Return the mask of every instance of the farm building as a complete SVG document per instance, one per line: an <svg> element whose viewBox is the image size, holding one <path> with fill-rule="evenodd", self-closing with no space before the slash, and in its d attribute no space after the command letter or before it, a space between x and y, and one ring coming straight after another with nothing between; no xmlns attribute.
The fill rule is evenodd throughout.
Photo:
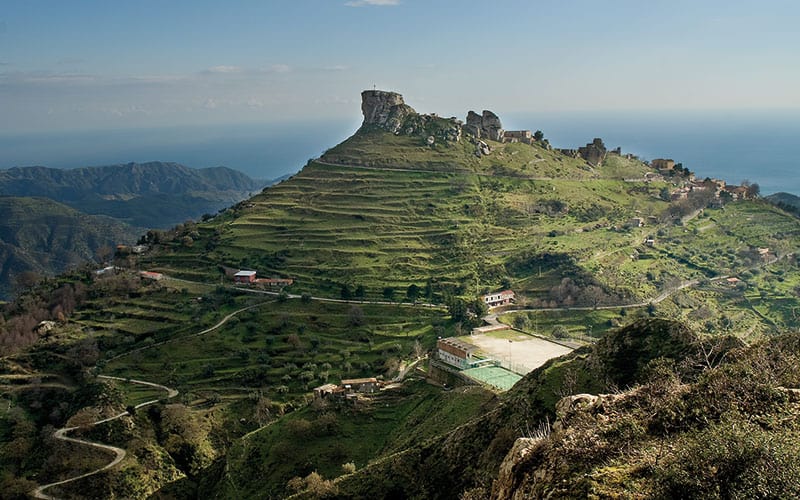
<svg viewBox="0 0 800 500"><path fill-rule="evenodd" d="M369 378L353 379L346 379L342 380L340 386L348 393L352 393L356 392L363 393L373 393L379 391L379 383L377 379L373 377Z"/></svg>
<svg viewBox="0 0 800 500"><path fill-rule="evenodd" d="M474 361L473 355L479 348L455 338L444 338L437 341L438 355L440 360L458 368L463 369L469 368Z"/></svg>
<svg viewBox="0 0 800 500"><path fill-rule="evenodd" d="M241 270L234 274L234 282L239 283L254 283L256 280L256 276L257 272L255 271Z"/></svg>
<svg viewBox="0 0 800 500"><path fill-rule="evenodd" d="M147 271L142 271L138 274L143 278L150 279L156 281L162 280L164 276L160 273Z"/></svg>
<svg viewBox="0 0 800 500"><path fill-rule="evenodd" d="M492 307L510 304L515 300L515 293L510 290L504 290L502 291L485 295L482 296L482 300L488 305L486 306Z"/></svg>
<svg viewBox="0 0 800 500"><path fill-rule="evenodd" d="M343 392L343 389L338 386L334 384L324 384L324 385L317 387L313 390L315 398L320 399L325 399L332 396Z"/></svg>

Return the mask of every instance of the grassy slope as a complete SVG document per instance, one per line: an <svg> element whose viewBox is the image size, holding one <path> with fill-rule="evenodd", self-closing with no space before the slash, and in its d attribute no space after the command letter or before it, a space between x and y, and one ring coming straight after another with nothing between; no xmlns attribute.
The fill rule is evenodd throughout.
<svg viewBox="0 0 800 500"><path fill-rule="evenodd" d="M686 279L704 279L698 288L685 290L656 306L655 314L681 318L704 328L751 336L796 325L797 259L788 257L766 267L751 255L751 247L766 246L787 257L798 248L797 221L765 203L734 203L679 225L661 223L631 230L622 227L631 216L660 215L668 206L658 196L665 184L625 181L647 171L641 163L619 158L594 171L569 158L525 144L497 145L491 157L476 158L467 143L439 147L434 157L408 137L367 135L350 139L324 157L350 163L368 149L382 168L312 162L302 172L203 224L190 225L164 237L154 251L131 262L141 267L207 283L166 282L142 287L127 276L100 279L72 318L73 336L61 340L69 344L87 336L96 340L105 356L200 331L236 309L259 302L262 297L231 293L213 286L221 282L220 265L256 268L260 275L294 276L293 290L338 296L341 284L365 286L368 298L381 298L384 287L394 287L400 297L408 284L434 281L435 301L447 293L472 295L477 280L479 291L499 287L505 279L533 305L552 305L552 291L566 277L580 282L579 291L593 281L625 300L643 300ZM437 336L450 335L455 327L433 311L418 312L393 306L363 306L364 325L351 326L349 307L292 301L256 308L214 333L151 348L110 362L105 371L178 384L196 413L209 406L226 409L221 423L228 438L253 429L254 397L267 396L277 402L274 410L302 405L302 393L325 380L391 371L392 359L407 357L415 339L430 347ZM469 412L430 409L430 418L420 420L400 401L397 412L408 416L392 423L412 430L405 436L380 437L352 457L360 467L364 458L408 447L410 454L422 453L424 466L435 470L437 460L471 468L465 476L487 482L527 419L548 415L568 379L578 389L597 391L605 387L584 355L577 352L572 362L553 362L537 373L543 385L527 396L526 414L504 408L507 418L488 417L480 431L488 434L466 445L456 433L421 444L416 433L425 438L460 422ZM610 318L626 322L645 313L622 315L615 311L588 311L582 319L569 314L570 331L599 335ZM735 287L708 278L729 274L740 276L745 286ZM445 468L435 473L448 485L461 470ZM318 466L334 476L338 458L326 457ZM41 348L38 369L60 359ZM275 487L282 487L289 469L274 478ZM645 236L656 236L655 248L644 247ZM557 316L541 321L549 326L563 322ZM442 427L431 424L447 413ZM252 451L270 458L267 448ZM295 463L291 475L305 471Z"/></svg>
<svg viewBox="0 0 800 500"><path fill-rule="evenodd" d="M286 484L289 479L316 471L327 479L343 475L342 464L352 463L359 469L374 461L449 430L486 410L494 397L492 393L476 387L446 393L423 382L417 382L402 389L384 393L363 406L318 412L308 408L293 414L243 440L234 447L226 458L223 477L215 479L215 494L222 497L251 498L277 497L286 496ZM252 477L260 477L259 482L252 482Z"/></svg>

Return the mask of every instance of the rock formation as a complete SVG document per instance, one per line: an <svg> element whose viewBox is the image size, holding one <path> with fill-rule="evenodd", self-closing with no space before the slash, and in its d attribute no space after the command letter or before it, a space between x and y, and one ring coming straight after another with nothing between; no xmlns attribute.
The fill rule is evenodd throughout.
<svg viewBox="0 0 800 500"><path fill-rule="evenodd" d="M499 117L494 113L488 110L484 110L480 116L473 111L469 111L466 120L465 131L477 138L485 138L493 141L502 142L504 134Z"/></svg>
<svg viewBox="0 0 800 500"><path fill-rule="evenodd" d="M414 109L405 104L401 94L393 92L378 90L366 90L362 92L362 112L364 116L364 120L362 127L369 125L376 125L390 132L395 133L400 129L407 117L416 113Z"/></svg>

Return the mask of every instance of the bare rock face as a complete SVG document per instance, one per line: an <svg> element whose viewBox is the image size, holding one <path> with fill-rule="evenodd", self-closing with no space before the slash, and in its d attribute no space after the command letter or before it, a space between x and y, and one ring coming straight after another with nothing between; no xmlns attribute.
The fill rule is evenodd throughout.
<svg viewBox="0 0 800 500"><path fill-rule="evenodd" d="M499 117L494 113L488 110L484 110L480 116L473 111L469 111L466 120L466 125L463 127L465 132L472 135L477 138L485 138L494 141L502 142L504 132Z"/></svg>
<svg viewBox="0 0 800 500"><path fill-rule="evenodd" d="M511 450L507 454L500 467L497 479L494 483L492 488L491 497L494 500L506 500L510 499L515 500L528 498L525 491L520 488L520 475L524 476L519 469L524 468L525 459L531 454L536 452L537 448L541 446L544 440L536 438L518 438L515 442Z"/></svg>
<svg viewBox="0 0 800 500"><path fill-rule="evenodd" d="M366 90L362 92L362 112L364 116L364 121L362 126L372 125L376 125L390 132L395 133L399 130L408 116L416 113L414 109L405 104L401 94L393 92L378 90Z"/></svg>

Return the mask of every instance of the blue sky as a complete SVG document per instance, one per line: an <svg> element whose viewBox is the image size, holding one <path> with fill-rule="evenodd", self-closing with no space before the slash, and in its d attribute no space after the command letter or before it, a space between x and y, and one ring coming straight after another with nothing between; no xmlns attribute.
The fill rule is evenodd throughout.
<svg viewBox="0 0 800 500"><path fill-rule="evenodd" d="M0 7L0 133L220 124L325 119L359 119L360 90L373 87L400 91L416 110L463 117L468 109L491 109L501 112L540 112L613 110L800 109L800 2L768 0L759 2L727 1L512 1L495 2L432 0L149 1L73 1L7 0Z"/></svg>

